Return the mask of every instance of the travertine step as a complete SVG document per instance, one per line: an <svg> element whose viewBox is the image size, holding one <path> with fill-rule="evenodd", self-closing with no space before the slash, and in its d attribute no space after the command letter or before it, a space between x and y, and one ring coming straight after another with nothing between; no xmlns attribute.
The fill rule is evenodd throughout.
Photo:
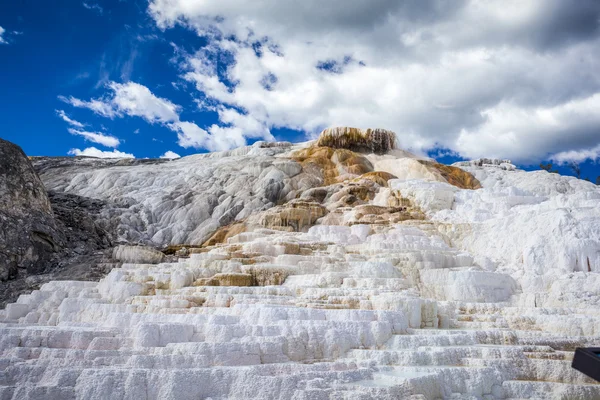
<svg viewBox="0 0 600 400"><path fill-rule="evenodd" d="M511 380L503 382L502 387L502 398L509 399L559 399L563 400L580 399L600 399L600 384L590 385L574 385L556 382L545 382L517 381Z"/></svg>
<svg viewBox="0 0 600 400"><path fill-rule="evenodd" d="M593 344L599 338L594 333L595 312L579 307L574 315L565 309L516 307L506 301L493 302L508 290L507 277L477 269L471 256L451 248L428 227L427 234L414 227L400 226L364 237L365 227L317 226L307 233L269 231L245 234L237 240L172 264L124 264L98 283L52 282L13 303L0 317L0 399L76 398L87 399L126 398L157 400L165 398L266 399L276 398L349 400L410 398L414 400L455 399L499 400L512 394L542 393L553 388L535 384L548 381L568 383L567 393L581 393L584 399L595 400L587 379L570 368L573 348ZM218 274L245 274L242 283L254 286L216 286ZM312 255L284 254L300 245L317 249ZM245 249L264 258L245 264L238 260ZM353 231L358 234L351 245L340 245L339 237L351 237ZM530 386L518 387L518 381L536 381ZM559 326L558 321L573 322L568 329ZM429 286L421 284L421 276L427 276ZM450 300L446 297L486 300ZM341 230L345 235L331 235Z"/></svg>

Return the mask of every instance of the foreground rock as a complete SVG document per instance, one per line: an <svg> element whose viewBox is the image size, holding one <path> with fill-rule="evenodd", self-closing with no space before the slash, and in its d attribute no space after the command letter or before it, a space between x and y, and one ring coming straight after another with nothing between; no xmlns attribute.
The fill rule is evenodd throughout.
<svg viewBox="0 0 600 400"><path fill-rule="evenodd" d="M38 273L43 271L58 250L64 245L65 237L59 230L45 188L35 172L30 162L21 148L9 142L0 139L0 227L0 281L17 278L20 269L24 273Z"/></svg>
<svg viewBox="0 0 600 400"><path fill-rule="evenodd" d="M98 213L103 207L104 202L71 194L53 192L47 193L45 187L34 170L29 159L18 146L0 139L0 307L7 301L13 301L22 293L37 289L40 285L53 279L98 279L105 275L107 267L100 264L113 261L101 251L112 247L112 236L106 228L96 222Z"/></svg>
<svg viewBox="0 0 600 400"><path fill-rule="evenodd" d="M570 367L574 348L600 344L600 208L600 190L593 184L543 171L530 173L518 170L509 162L482 160L449 167L388 148L380 130L377 136L383 145L365 143L369 132L341 129L326 132L327 145L260 144L224 153L190 157L162 164L142 163L121 166L118 161L78 160L42 171L45 182L55 190L103 200L97 219L107 226L118 226L120 235L166 245L180 257L168 259L141 246L116 248L114 256L124 261L99 282L50 282L0 312L0 399L56 398L65 399L141 398L146 399L441 399L599 399L600 386Z"/></svg>

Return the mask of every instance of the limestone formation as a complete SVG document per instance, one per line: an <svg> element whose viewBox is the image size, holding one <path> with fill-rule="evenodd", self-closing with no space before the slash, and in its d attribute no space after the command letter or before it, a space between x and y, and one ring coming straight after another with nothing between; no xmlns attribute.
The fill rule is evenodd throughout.
<svg viewBox="0 0 600 400"><path fill-rule="evenodd" d="M291 150L292 145L288 143L270 144L259 142L252 145L229 152L202 154L166 162L147 160L143 162L126 161L126 166L114 160L85 158L77 158L69 163L61 159L40 158L33 161L48 190L104 200L106 204L96 222L108 227L117 234L116 241L157 246L186 244L191 245L200 245L206 241L220 228L243 220L256 212L270 208L279 203L295 198L295 194L315 185L319 179L304 172L298 162L291 159L276 156Z"/></svg>
<svg viewBox="0 0 600 400"><path fill-rule="evenodd" d="M346 127L326 128L320 135L316 145L322 147L328 147L340 149L346 149L358 152L368 152L380 154L388 152L396 147L396 133L382 129L364 129Z"/></svg>
<svg viewBox="0 0 600 400"><path fill-rule="evenodd" d="M454 166L450 166L428 161L420 160L419 162L432 169L437 170L448 183L463 189L480 189L482 184L471 174L464 170Z"/></svg>
<svg viewBox="0 0 600 400"><path fill-rule="evenodd" d="M257 214L253 215L248 218L247 225L264 227L265 228L298 232L305 231L310 227L314 225L317 220L327 214L327 209L317 202L304 201L300 199L295 199L281 206L277 206Z"/></svg>
<svg viewBox="0 0 600 400"><path fill-rule="evenodd" d="M125 244L114 251L121 261L99 282L51 281L0 311L0 399L102 399L106 398L159 399L483 399L600 399L600 385L570 367L575 348L600 344L600 189L591 183L542 171L524 172L505 160L485 160L444 166L397 149L386 151L382 141L357 147L367 136L350 129L331 130L318 141L298 145L260 143L228 152L191 156L166 163L101 161L77 158L71 161L42 159L35 162L46 185L56 192L98 200L96 219L99 226L116 228ZM139 246L140 242L166 248L167 255Z"/></svg>
<svg viewBox="0 0 600 400"><path fill-rule="evenodd" d="M299 162L302 166L304 170L319 178L320 185L327 185L338 182L373 171L373 167L371 163L365 156L346 149L339 149L328 147L311 146L300 150L292 154L293 159Z"/></svg>
<svg viewBox="0 0 600 400"><path fill-rule="evenodd" d="M165 257L163 253L152 248L143 246L133 246L121 245L114 248L113 257L117 261L129 263L148 264L157 264L163 261Z"/></svg>

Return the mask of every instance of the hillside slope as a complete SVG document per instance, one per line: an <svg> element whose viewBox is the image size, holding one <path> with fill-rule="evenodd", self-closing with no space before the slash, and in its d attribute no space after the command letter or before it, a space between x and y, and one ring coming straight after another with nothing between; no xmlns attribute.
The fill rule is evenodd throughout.
<svg viewBox="0 0 600 400"><path fill-rule="evenodd" d="M600 398L600 386L570 367L574 348L600 344L600 189L587 182L550 173L521 171L506 160L479 160L447 167L394 148L393 132L339 128L324 131L319 141L299 144L261 142L228 152L192 156L168 162L155 160L35 159L34 165L46 187L54 193L92 198L101 202L96 222L117 232L118 241L169 248L170 259L146 247L120 246L113 255L124 262L99 282L50 282L0 312L1 398L106 398L178 399L182 398L249 399L423 399Z"/></svg>

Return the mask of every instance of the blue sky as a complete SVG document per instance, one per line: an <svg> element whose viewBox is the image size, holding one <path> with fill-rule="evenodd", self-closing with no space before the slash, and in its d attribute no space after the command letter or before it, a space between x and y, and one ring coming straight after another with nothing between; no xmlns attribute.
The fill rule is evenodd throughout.
<svg viewBox="0 0 600 400"><path fill-rule="evenodd" d="M200 0L71 0L40 7L39 2L25 0L0 4L0 106L4 111L0 124L0 136L21 145L28 155L111 154L158 157L169 151L181 156L212 150L223 150L259 140L307 141L327 126L344 125L387 128L397 132L401 146L419 153L436 155L442 163L485 156L511 159L526 169L536 168L540 161L552 160L562 173L572 174L565 164L574 160L582 165L582 176L595 180L600 171L596 162L600 153L600 77L599 32L600 2L583 0L565 8L564 2L531 0L525 2L481 3L465 0L450 6L440 1L404 2L385 0L375 3L359 0L253 2L238 0L211 2Z"/></svg>
<svg viewBox="0 0 600 400"><path fill-rule="evenodd" d="M181 155L196 153L196 149L183 149L175 144L176 138L168 129L133 118L110 119L99 116L88 110L73 108L61 101L58 96L94 97L103 95L107 81L130 81L143 82L152 87L154 92L181 104L191 105L191 94L173 88L171 81L177 77L177 68L169 62L174 52L169 43L172 38L186 42L189 46L202 45L202 40L182 29L162 33L146 13L147 2L115 1L102 1L102 10L86 8L81 1L58 1L56 6L40 8L36 1L3 2L0 8L0 26L9 31L23 32L19 35L8 36L9 43L0 47L2 88L0 102L5 116L0 123L2 137L21 145L27 154L63 156L72 148L83 149L92 146L106 150L110 149L68 133L69 125L57 115L56 110L63 110L71 118L85 124L86 130L114 135L122 140L118 151L134 154L139 157L157 157L169 150L176 151ZM201 121L210 121L213 117L208 113L202 113L192 106L185 110Z"/></svg>

